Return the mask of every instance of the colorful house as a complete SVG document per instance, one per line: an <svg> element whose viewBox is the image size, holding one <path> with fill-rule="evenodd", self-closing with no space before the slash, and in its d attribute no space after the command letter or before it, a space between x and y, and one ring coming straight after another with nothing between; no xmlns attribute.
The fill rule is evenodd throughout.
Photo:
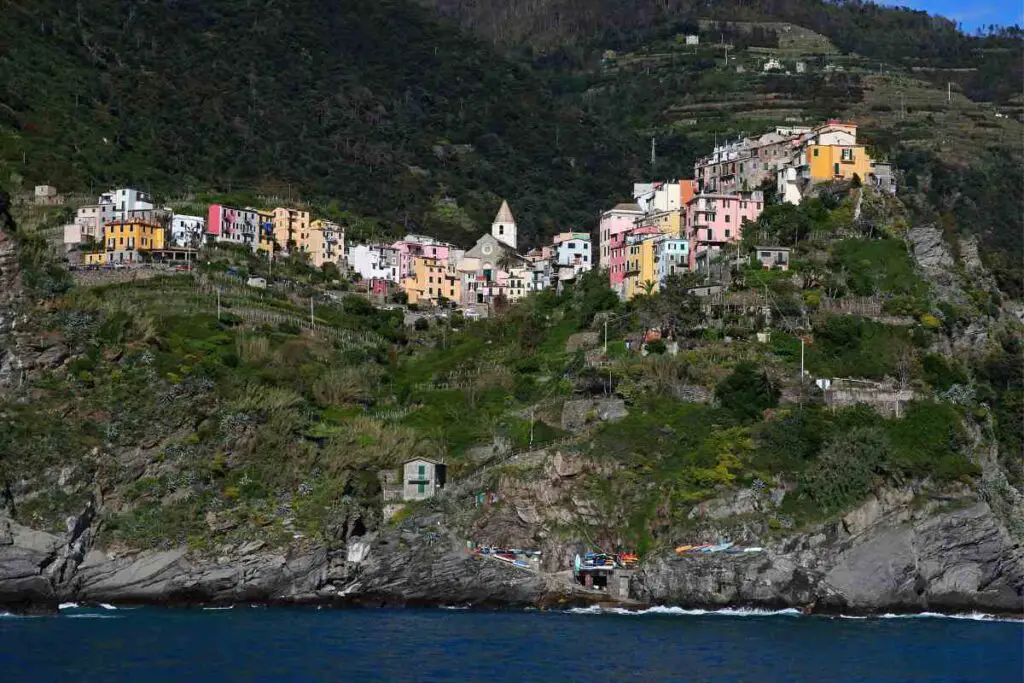
<svg viewBox="0 0 1024 683"><path fill-rule="evenodd" d="M87 264L137 263L142 261L145 253L164 249L165 229L163 225L157 222L139 219L129 219L121 221L111 221L103 227L102 248L83 254L83 262Z"/></svg>
<svg viewBox="0 0 1024 683"><path fill-rule="evenodd" d="M332 263L340 266L344 260L345 251L344 230L340 225L328 220L319 219L310 222L310 237L308 245L311 263L314 267L320 268L327 263Z"/></svg>
<svg viewBox="0 0 1024 683"><path fill-rule="evenodd" d="M626 248L626 269L624 279L624 298L628 300L640 294L652 293L657 291L659 283L655 256L657 242L664 236L656 226L645 226L628 233L625 238Z"/></svg>
<svg viewBox="0 0 1024 683"><path fill-rule="evenodd" d="M554 264L557 279L559 284L574 280L581 274L590 270L593 266L593 259L591 241L589 233L573 232L559 233L553 238Z"/></svg>
<svg viewBox="0 0 1024 683"><path fill-rule="evenodd" d="M458 302L462 299L462 283L460 274L447 258L442 259L424 256L417 256L413 258L412 274L403 280L403 287L406 293L408 302L432 305L437 305L443 301Z"/></svg>
<svg viewBox="0 0 1024 683"><path fill-rule="evenodd" d="M611 251L614 245L620 245L622 235L636 227L638 222L644 217L644 211L635 203L620 203L610 210L603 213L600 218L599 233L600 263L602 267L608 268L610 274L614 271Z"/></svg>
<svg viewBox="0 0 1024 683"><path fill-rule="evenodd" d="M660 287L664 285L666 279L670 276L679 275L689 270L689 240L684 237L672 237L666 236L656 242L655 251L655 257L658 283Z"/></svg>
<svg viewBox="0 0 1024 683"><path fill-rule="evenodd" d="M398 270L398 253L391 245L373 244L369 245L356 245L348 247L347 260L350 268L367 281L382 280L392 283L402 282Z"/></svg>
<svg viewBox="0 0 1024 683"><path fill-rule="evenodd" d="M244 245L255 251L263 248L263 243L271 243L273 235L272 215L252 208L239 208L218 204L211 204L208 209L205 232L216 241Z"/></svg>
<svg viewBox="0 0 1024 683"><path fill-rule="evenodd" d="M686 212L686 236L689 242L688 254L690 270L695 270L698 256L718 250L726 244L740 241L744 220L756 221L764 208L763 192L756 191L748 193L726 194L700 194L691 199Z"/></svg>
<svg viewBox="0 0 1024 683"><path fill-rule="evenodd" d="M290 208L278 207L273 210L273 229L274 237L279 246L289 252L294 250L309 252L310 226L310 215L308 211Z"/></svg>

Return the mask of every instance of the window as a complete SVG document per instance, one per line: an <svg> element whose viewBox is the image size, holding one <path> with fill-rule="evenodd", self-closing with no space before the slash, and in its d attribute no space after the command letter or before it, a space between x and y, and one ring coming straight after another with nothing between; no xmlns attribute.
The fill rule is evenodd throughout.
<svg viewBox="0 0 1024 683"><path fill-rule="evenodd" d="M709 241L713 239L713 232L711 228L707 229L707 240L709 240Z"/></svg>
<svg viewBox="0 0 1024 683"><path fill-rule="evenodd" d="M726 223L730 223L731 221L731 215L727 214L724 217Z"/></svg>
<svg viewBox="0 0 1024 683"><path fill-rule="evenodd" d="M842 161L847 162L852 162L854 158L853 155L853 150L849 148L845 148L842 150L841 157Z"/></svg>
<svg viewBox="0 0 1024 683"><path fill-rule="evenodd" d="M819 155L819 149L815 148L813 151L813 155L814 157L818 157Z"/></svg>
<svg viewBox="0 0 1024 683"><path fill-rule="evenodd" d="M504 226L499 226L499 235L504 235Z"/></svg>
<svg viewBox="0 0 1024 683"><path fill-rule="evenodd" d="M728 229L727 229L724 231L725 237L726 238L728 239L731 235L731 231Z"/></svg>

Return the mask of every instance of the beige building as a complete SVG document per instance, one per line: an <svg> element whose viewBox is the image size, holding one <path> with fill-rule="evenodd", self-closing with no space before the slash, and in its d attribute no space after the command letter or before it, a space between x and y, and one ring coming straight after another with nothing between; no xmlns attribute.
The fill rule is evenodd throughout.
<svg viewBox="0 0 1024 683"><path fill-rule="evenodd" d="M318 269L327 263L333 263L340 266L344 259L345 250L344 245L344 229L337 224L327 220L318 219L310 223L309 238L305 249L310 255L310 263Z"/></svg>
<svg viewBox="0 0 1024 683"><path fill-rule="evenodd" d="M293 250L308 251L310 235L310 212L296 209L278 207L273 210L273 232L276 241L281 248L289 252Z"/></svg>

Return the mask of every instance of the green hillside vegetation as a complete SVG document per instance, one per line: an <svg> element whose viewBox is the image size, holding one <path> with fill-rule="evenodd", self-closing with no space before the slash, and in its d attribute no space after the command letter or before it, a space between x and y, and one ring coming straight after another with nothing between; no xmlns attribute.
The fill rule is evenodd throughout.
<svg viewBox="0 0 1024 683"><path fill-rule="evenodd" d="M513 204L524 243L585 223L630 175L628 138L552 98L543 80L520 63L495 55L487 47L432 19L428 12L406 1L327 3L306 0L281 6L230 0L223 2L132 3L115 0L84 0L75 4L45 0L8 5L0 17L0 180L57 185L62 190L98 192L113 184L131 184L168 196L211 191L243 201L258 193L294 202L304 197L330 208L333 215L372 221L384 236L410 229L467 244L477 237L476 224L491 221L503 196Z"/></svg>
<svg viewBox="0 0 1024 683"><path fill-rule="evenodd" d="M621 538L644 551L672 542L696 523L687 516L693 505L738 488L765 490L786 481L797 488L782 507L768 511L773 529L797 528L850 508L881 483L924 482L924 496L958 482L978 482L975 438L997 440L1008 465L1019 446L1020 394L1019 337L1009 328L980 359L964 365L932 350L950 331L923 318L899 325L816 310L806 299L822 285L798 274L814 262L837 285L830 297L852 296L859 274L840 265L872 258L869 276L879 297L918 296L925 309L941 312L908 267L902 243L894 239L801 243L795 254L794 277L768 283L778 317L768 346L753 339L765 322L756 316L706 310L677 277L661 293L621 304L595 271L564 295L537 294L487 322L435 318L415 329L404 326L401 313L373 308L364 298L328 288L321 275L297 263L278 264L294 285L262 292L244 287L229 267L266 276L261 262L230 248L210 251L198 272L93 288L78 287L23 235L22 264L39 338L66 343L72 356L64 366L31 379L22 396L0 405L0 478L11 491L18 521L56 529L97 489L105 496L102 544L113 547L166 547L184 543L199 551L257 536L274 544L340 540L353 519L379 524L379 471L412 456L445 457L454 480L504 468L501 453L481 456L478 448L503 439L515 450L553 443L610 465L617 474L588 473L581 484L605 511L588 535ZM810 385L799 386L800 344L781 319L806 320L815 338L804 359L814 376L904 377L920 398L902 407L903 417L886 419L866 408L828 411ZM595 424L579 435L559 429L564 401L609 393L625 399L630 415L617 424ZM611 364L597 366L566 342L579 331L600 330L607 315L621 316L609 323ZM648 357L624 350L624 337L651 326L676 329L682 349L673 357L663 344L651 344ZM679 390L697 386L718 400L712 405L679 401Z"/></svg>

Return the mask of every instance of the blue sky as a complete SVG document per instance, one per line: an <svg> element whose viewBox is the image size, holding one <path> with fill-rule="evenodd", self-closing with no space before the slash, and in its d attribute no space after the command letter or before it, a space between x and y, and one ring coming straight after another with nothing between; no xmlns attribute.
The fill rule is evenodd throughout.
<svg viewBox="0 0 1024 683"><path fill-rule="evenodd" d="M978 27L990 24L1005 25L1024 25L1024 2L1020 0L889 0L886 4L910 7L941 15L961 24L965 31L972 32Z"/></svg>

